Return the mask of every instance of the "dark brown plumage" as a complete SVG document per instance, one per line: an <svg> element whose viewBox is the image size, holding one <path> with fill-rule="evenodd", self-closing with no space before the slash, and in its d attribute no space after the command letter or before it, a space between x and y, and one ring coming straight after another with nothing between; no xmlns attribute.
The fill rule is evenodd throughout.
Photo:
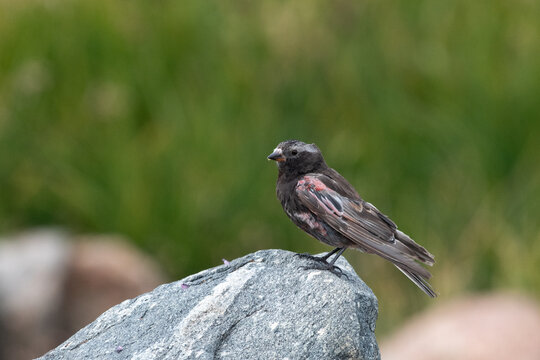
<svg viewBox="0 0 540 360"><path fill-rule="evenodd" d="M398 229L395 223L371 204L363 200L352 186L335 170L327 166L319 149L315 144L307 144L297 140L289 140L279 144L268 158L277 162L278 166L277 195L288 217L300 228L315 238L336 248L318 260L324 261L328 269L335 270L334 261L348 248L354 248L364 252L378 255L391 262L423 291L434 298L436 294L427 281L432 276L420 263L430 266L434 264L434 256ZM326 262L333 254L337 254L331 261Z"/></svg>

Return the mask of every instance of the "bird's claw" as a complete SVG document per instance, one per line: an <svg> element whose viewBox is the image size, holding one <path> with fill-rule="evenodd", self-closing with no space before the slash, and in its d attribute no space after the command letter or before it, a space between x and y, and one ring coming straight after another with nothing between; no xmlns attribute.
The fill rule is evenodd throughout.
<svg viewBox="0 0 540 360"><path fill-rule="evenodd" d="M344 273L342 269L337 266L333 265L327 267L328 272L329 271L340 278L343 276L348 280L349 279L347 275L347 274Z"/></svg>

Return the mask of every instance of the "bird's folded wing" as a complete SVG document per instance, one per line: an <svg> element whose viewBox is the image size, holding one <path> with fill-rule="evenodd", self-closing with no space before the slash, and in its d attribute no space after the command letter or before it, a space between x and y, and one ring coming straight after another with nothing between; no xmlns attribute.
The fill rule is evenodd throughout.
<svg viewBox="0 0 540 360"><path fill-rule="evenodd" d="M353 200L341 195L326 185L331 183L332 179L325 179L325 175L309 175L300 180L297 184L295 190L301 202L319 219L323 221L364 250L370 253L374 253L395 263L413 267L417 271L424 277L429 278L429 272L414 261L412 255L396 242L395 235L397 227L390 219L380 212L371 204L361 200Z"/></svg>

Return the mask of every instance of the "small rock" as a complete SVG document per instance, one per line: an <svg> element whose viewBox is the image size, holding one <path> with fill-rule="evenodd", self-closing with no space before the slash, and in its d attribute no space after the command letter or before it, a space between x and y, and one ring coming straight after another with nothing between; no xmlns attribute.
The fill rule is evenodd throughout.
<svg viewBox="0 0 540 360"><path fill-rule="evenodd" d="M103 311L120 302L151 290L163 282L165 278L154 260L140 251L122 237L107 235L87 235L75 237L72 243L73 250L68 266L64 292L63 307L65 328L70 329L70 333L66 333L63 340L70 336L76 330L96 319Z"/></svg>
<svg viewBox="0 0 540 360"><path fill-rule="evenodd" d="M77 330L92 321L105 310L117 303L150 290L163 282L164 277L154 261L123 239L116 236L87 236L74 238L67 232L51 229L37 229L6 237L0 238L0 359L20 360L33 358L40 355L65 340Z"/></svg>
<svg viewBox="0 0 540 360"><path fill-rule="evenodd" d="M436 306L406 323L403 327L383 342L381 352L385 360L429 360L434 359L457 360L504 360L509 359L532 360L540 359L540 307L535 301L522 295L495 293L458 299Z"/></svg>
<svg viewBox="0 0 540 360"><path fill-rule="evenodd" d="M71 252L67 234L59 230L41 229L1 238L0 243L0 359L28 359L36 356L59 343L59 332L63 325L60 319L60 307L65 279L67 275L67 266Z"/></svg>

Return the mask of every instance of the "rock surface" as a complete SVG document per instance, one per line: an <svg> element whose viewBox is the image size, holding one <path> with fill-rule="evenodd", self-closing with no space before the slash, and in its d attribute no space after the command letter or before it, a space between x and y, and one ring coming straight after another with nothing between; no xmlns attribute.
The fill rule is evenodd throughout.
<svg viewBox="0 0 540 360"><path fill-rule="evenodd" d="M342 256L337 263L346 276L339 277L328 271L302 268L314 262L282 250L263 250L188 277L180 281L160 286L153 291L116 305L55 349L44 355L41 359L339 359L380 359L379 352L374 333L377 314L377 299Z"/></svg>

